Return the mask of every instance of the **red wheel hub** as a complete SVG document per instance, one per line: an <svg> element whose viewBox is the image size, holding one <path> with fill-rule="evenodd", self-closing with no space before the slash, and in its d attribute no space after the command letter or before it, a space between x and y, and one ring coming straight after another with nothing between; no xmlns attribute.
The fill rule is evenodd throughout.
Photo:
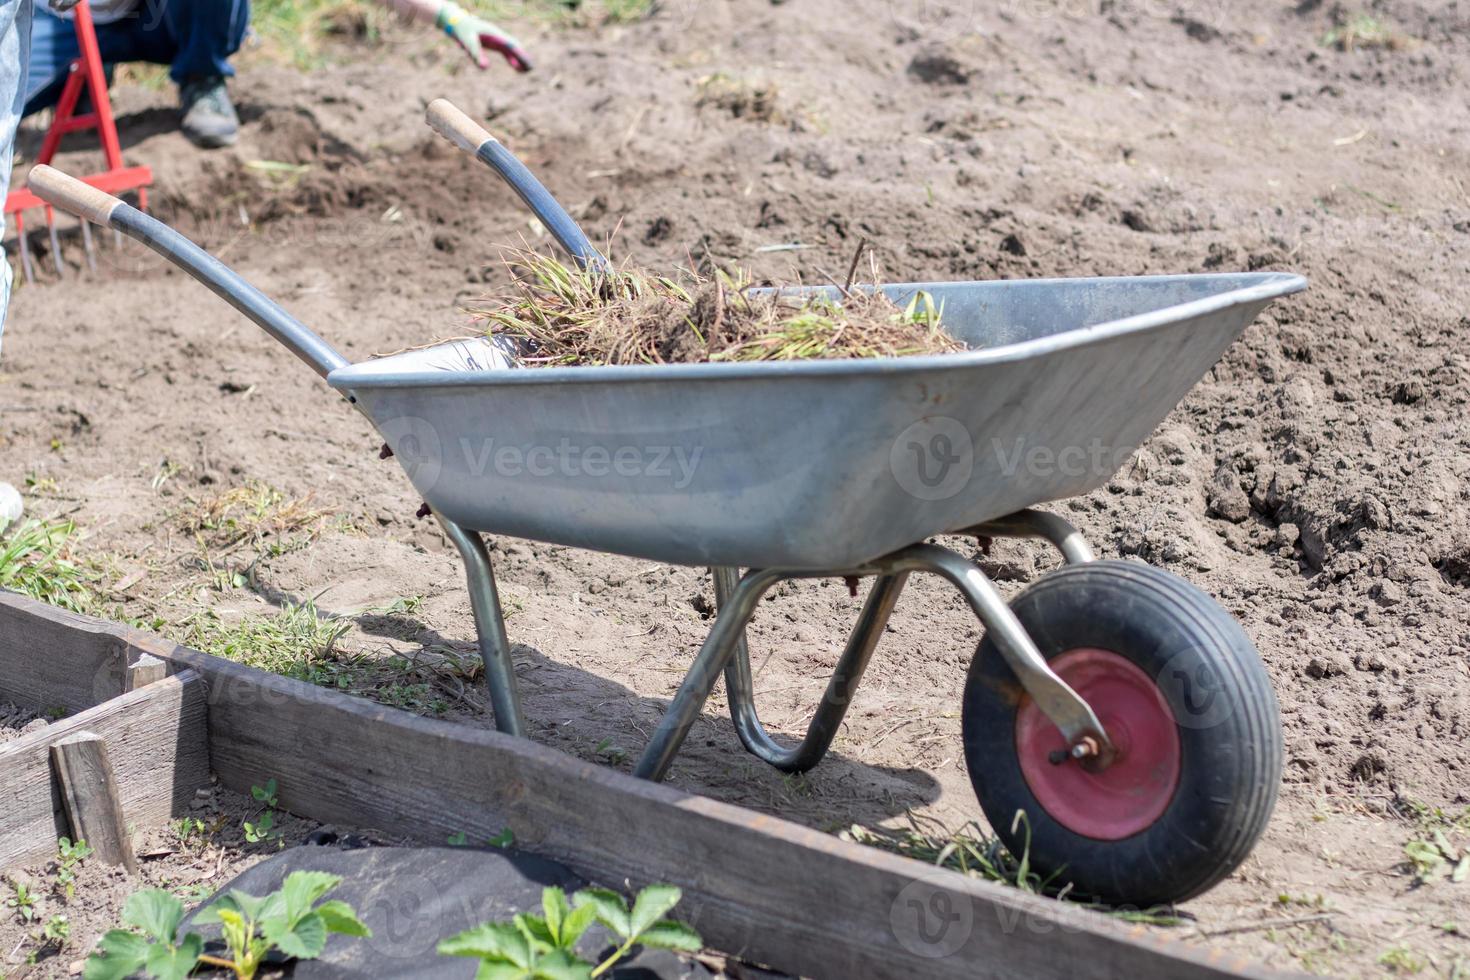
<svg viewBox="0 0 1470 980"><path fill-rule="evenodd" d="M1068 756L1071 748L1058 729L1028 695L1021 699L1016 718L1016 743L1021 771L1033 795L1051 818L1079 835L1101 840L1120 840L1145 830L1160 817L1174 796L1180 779L1181 751L1178 730L1171 708L1154 682L1143 670L1119 654L1095 648L1077 648L1050 659L1049 666L1091 706L1118 752L1108 767L1093 773Z"/></svg>

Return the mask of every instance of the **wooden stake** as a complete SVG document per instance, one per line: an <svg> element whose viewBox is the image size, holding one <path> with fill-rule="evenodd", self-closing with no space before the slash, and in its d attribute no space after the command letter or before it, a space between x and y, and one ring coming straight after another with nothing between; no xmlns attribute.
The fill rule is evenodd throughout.
<svg viewBox="0 0 1470 980"><path fill-rule="evenodd" d="M133 691L164 678L167 673L167 663L161 659L148 654L140 654L135 661L128 666L127 670L126 691Z"/></svg>
<svg viewBox="0 0 1470 980"><path fill-rule="evenodd" d="M73 841L84 841L92 848L94 856L105 863L124 867L131 874L137 874L138 868L124 816L105 740L92 732L80 732L50 746L51 760L71 829Z"/></svg>

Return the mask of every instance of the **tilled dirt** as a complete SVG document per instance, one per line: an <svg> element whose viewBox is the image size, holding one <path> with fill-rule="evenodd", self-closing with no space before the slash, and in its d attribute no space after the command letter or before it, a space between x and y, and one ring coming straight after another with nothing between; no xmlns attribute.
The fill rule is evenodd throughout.
<svg viewBox="0 0 1470 980"><path fill-rule="evenodd" d="M548 243L509 190L422 125L423 104L443 94L483 119L537 170L597 239L646 267L739 263L774 281L841 279L861 238L871 240L894 281L1278 269L1309 275L1311 291L1271 307L1103 490L1053 507L1083 528L1101 553L1155 562L1199 584L1242 621L1270 669L1282 706L1288 762L1276 819L1253 856L1232 879L1184 907L1197 921L1170 933L1248 953L1274 966L1363 976L1414 968L1446 975L1470 954L1463 911L1470 883L1415 882L1403 845L1426 833L1421 807L1461 814L1470 803L1470 533L1466 331L1470 329L1466 12L1459 5L1377 2L1371 11L1408 40L1389 48L1340 50L1321 41L1354 11L1325 5L984 4L817 0L674 1L645 22L596 32L523 30L540 66L530 76L465 71L434 39L400 30L311 75L251 65L234 86L246 123L237 149L202 155L173 133L169 94L125 87L117 96L129 157L155 167L154 211L200 240L355 359L466 332L462 309L506 281L495 244ZM228 621L314 597L321 612L358 617L337 650L403 659L413 707L480 724L481 692L459 674L474 637L458 561L363 422L284 351L194 283L137 248L104 251L99 275L81 275L79 238L64 241L69 277L18 290L0 369L5 479L33 478L32 513L67 513L85 529L123 612L182 638L202 607ZM830 758L804 778L784 777L741 752L717 693L670 776L675 785L826 828L898 821L909 808L956 825L978 817L958 739L960 690L979 630L956 593L922 580L907 591ZM705 573L506 539L494 550L534 739L624 768L641 748L709 625L712 590ZM752 626L758 693L769 728L799 735L859 605L840 581L781 586ZM200 506L254 480L331 513L299 547L208 553L193 535ZM1009 592L1057 564L1040 546L1003 541L984 562Z"/></svg>

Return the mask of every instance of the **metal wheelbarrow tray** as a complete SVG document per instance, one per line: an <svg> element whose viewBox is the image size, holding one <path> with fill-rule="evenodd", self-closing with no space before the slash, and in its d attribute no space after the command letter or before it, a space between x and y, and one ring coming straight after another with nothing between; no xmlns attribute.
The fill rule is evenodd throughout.
<svg viewBox="0 0 1470 980"><path fill-rule="evenodd" d="M458 341L354 365L217 260L155 219L47 167L37 166L30 186L44 201L143 241L205 284L307 362L373 422L463 558L496 727L515 736L525 732L515 672L484 533L506 534L675 563L711 565L720 613L634 772L662 779L722 674L736 730L746 749L785 772L809 770L829 749L906 581L913 572L937 574L956 586L986 628L967 675L962 714L966 767L995 833L1042 875L1062 875L1078 895L1142 906L1183 900L1214 885L1242 862L1270 819L1281 771L1281 729L1275 698L1260 659L1239 625L1207 595L1172 574L1136 562L1100 561L1070 523L1029 506L1102 486L1268 302L1306 287L1301 277L1276 273L885 286L901 303L921 288L943 306L943 326L975 350L887 360L490 370L497 351L488 340ZM793 744L772 738L758 721L745 628L763 594L781 580L825 576L874 580L804 738ZM923 540L943 532L1043 537L1067 560L1009 603L968 557ZM569 252L591 268L603 262L563 210L498 142L442 100L430 107L430 122L510 180Z"/></svg>
<svg viewBox="0 0 1470 980"><path fill-rule="evenodd" d="M1261 274L907 284L885 287L901 307L921 289L942 307L942 326L974 351L893 359L484 370L464 369L473 352L435 347L339 368L326 380L351 396L378 425L419 492L435 511L466 528L687 565L834 569L855 565L936 534L966 528L1034 504L1083 494L1104 485L1267 303L1302 286L1297 275Z"/></svg>

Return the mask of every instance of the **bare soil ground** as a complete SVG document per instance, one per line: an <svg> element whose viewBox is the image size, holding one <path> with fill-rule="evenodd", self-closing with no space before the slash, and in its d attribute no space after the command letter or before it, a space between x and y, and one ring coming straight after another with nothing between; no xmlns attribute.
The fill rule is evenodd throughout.
<svg viewBox="0 0 1470 980"><path fill-rule="evenodd" d="M1365 977L1396 971L1448 976L1470 959L1470 884L1413 872L1404 846L1438 828L1463 851L1470 794L1470 506L1467 502L1470 297L1470 111L1465 102L1470 14L1462 5L1383 0L1370 7L1392 44L1328 46L1323 39L1358 11L1329 4L920 3L915 0L669 0L646 22L597 30L520 29L540 65L530 76L466 71L437 39L398 29L313 73L249 65L234 87L246 122L238 148L203 155L174 132L170 93L123 86L117 97L128 156L155 167L154 210L210 247L355 359L466 331L463 309L506 280L494 246L542 239L512 193L422 125L424 103L443 94L487 120L613 252L644 264L739 263L774 281L841 276L860 237L873 240L893 280L1134 274L1272 268L1306 273L1313 289L1266 313L1103 491L1056 506L1108 555L1140 557L1190 578L1240 618L1268 664L1282 703L1288 766L1274 823L1253 856L1229 881L1184 908L1195 919L1171 934L1248 953L1276 967ZM63 244L70 277L18 290L0 367L4 478L31 485L30 511L76 519L121 612L182 640L212 635L307 600L352 624L313 675L415 709L482 724L469 610L456 557L362 421L282 349L184 276L136 248L105 251L100 275L82 276L76 236ZM931 581L909 589L831 757L807 777L787 778L743 754L717 695L671 775L674 785L823 827L901 823L909 809L957 826L979 817L961 758L958 701L978 629L956 594ZM622 767L641 747L707 629L712 590L705 573L505 539L494 550L534 739ZM772 730L800 734L858 605L839 581L783 587L752 627L759 699ZM1003 542L988 566L1013 591L1056 563L1041 547Z"/></svg>

